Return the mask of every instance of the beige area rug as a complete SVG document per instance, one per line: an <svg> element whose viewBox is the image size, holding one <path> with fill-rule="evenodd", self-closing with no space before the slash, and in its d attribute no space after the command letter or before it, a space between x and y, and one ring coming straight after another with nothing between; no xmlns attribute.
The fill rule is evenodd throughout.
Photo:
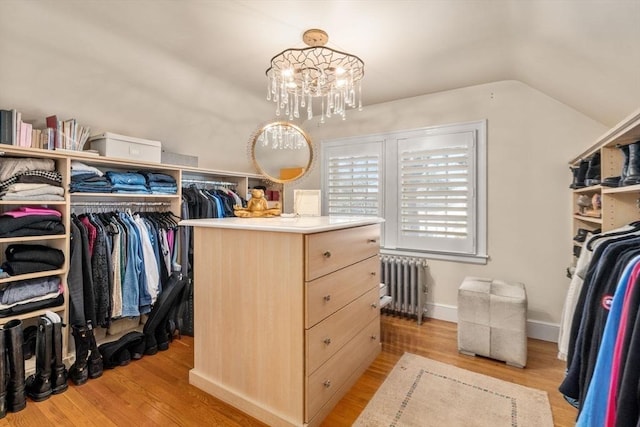
<svg viewBox="0 0 640 427"><path fill-rule="evenodd" d="M422 427L435 426L439 427L464 426L498 427L502 426L523 427L533 426L538 427L554 426L547 392L522 386L469 371L409 353L405 353L354 424L354 426L418 426Z"/></svg>

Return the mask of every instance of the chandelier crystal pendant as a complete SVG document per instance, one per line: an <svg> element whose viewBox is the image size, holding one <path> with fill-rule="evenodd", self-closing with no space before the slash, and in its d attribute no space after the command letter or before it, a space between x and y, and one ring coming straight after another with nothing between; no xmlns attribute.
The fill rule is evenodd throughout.
<svg viewBox="0 0 640 427"><path fill-rule="evenodd" d="M337 115L345 119L348 107L362 109L361 80L364 74L364 62L356 56L323 46L328 42L328 35L324 30L310 29L303 34L303 41L310 47L302 48L291 48L283 51L271 59L271 65L266 71L268 82L267 98L276 104L276 116L286 115L290 120L300 117L300 112L306 109L307 119L313 119L313 100L320 97L321 114L320 123L324 123L324 119Z"/></svg>
<svg viewBox="0 0 640 427"><path fill-rule="evenodd" d="M294 149L296 150L308 147L307 141L302 133L296 128L288 124L275 124L266 128L257 139L258 143L265 147L270 147L273 149L285 149L289 150Z"/></svg>

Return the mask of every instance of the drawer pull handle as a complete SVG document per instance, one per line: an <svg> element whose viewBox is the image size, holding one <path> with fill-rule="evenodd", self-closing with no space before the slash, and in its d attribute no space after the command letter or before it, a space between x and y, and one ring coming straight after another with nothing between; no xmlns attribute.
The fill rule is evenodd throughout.
<svg viewBox="0 0 640 427"><path fill-rule="evenodd" d="M330 388L331 386L331 381L329 380L325 380L323 384L325 388Z"/></svg>
<svg viewBox="0 0 640 427"><path fill-rule="evenodd" d="M370 275L372 276L376 276L376 272L371 272Z"/></svg>
<svg viewBox="0 0 640 427"><path fill-rule="evenodd" d="M368 239L367 242L370 243L376 243L377 241L377 239Z"/></svg>
<svg viewBox="0 0 640 427"><path fill-rule="evenodd" d="M327 251L323 253L323 256L326 258L330 258L331 256L331 252L329 251Z"/></svg>
<svg viewBox="0 0 640 427"><path fill-rule="evenodd" d="M326 294L323 298L323 299L325 302L329 302L331 300L331 296L329 293L327 296Z"/></svg>
<svg viewBox="0 0 640 427"><path fill-rule="evenodd" d="M373 308L377 308L378 305L376 303L372 303L371 306Z"/></svg>
<svg viewBox="0 0 640 427"><path fill-rule="evenodd" d="M375 335L371 335L371 337L370 337L372 341L377 340L377 336Z"/></svg>
<svg viewBox="0 0 640 427"><path fill-rule="evenodd" d="M331 339L329 338L327 338L322 341L327 345L331 344Z"/></svg>

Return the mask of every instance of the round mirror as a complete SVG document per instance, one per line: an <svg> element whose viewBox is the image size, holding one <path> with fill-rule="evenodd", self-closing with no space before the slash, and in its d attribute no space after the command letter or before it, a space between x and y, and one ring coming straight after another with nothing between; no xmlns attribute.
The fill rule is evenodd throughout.
<svg viewBox="0 0 640 427"><path fill-rule="evenodd" d="M313 157L312 146L310 138L300 127L288 122L272 122L258 130L251 143L251 156L254 164L258 171L271 181L279 183L291 182L302 177L311 168Z"/></svg>

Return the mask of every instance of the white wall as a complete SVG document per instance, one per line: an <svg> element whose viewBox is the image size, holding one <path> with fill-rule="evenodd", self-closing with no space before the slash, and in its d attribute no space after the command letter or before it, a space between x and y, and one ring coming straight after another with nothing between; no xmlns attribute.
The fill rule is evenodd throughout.
<svg viewBox="0 0 640 427"><path fill-rule="evenodd" d="M250 93L216 78L205 69L155 41L151 33L146 37L130 37L129 29L119 27L106 16L99 20L87 20L71 2L20 2L3 9L0 18L0 109L14 108L23 113L23 119L43 128L45 116L56 114L59 119L77 118L78 122L92 128L92 134L105 131L161 141L166 150L199 157L201 167L249 172L255 172L249 161L246 148L251 135L259 125L272 117L274 107L265 100L262 93ZM215 55L215 48L208 43L203 48L203 54Z"/></svg>
<svg viewBox="0 0 640 427"><path fill-rule="evenodd" d="M486 266L430 260L430 287L428 298L431 308L446 314L446 309L457 306L457 288L466 274L524 282L528 291L530 321L546 324L559 324L564 297L569 283L564 271L571 260L571 200L568 187L571 182L568 161L594 142L608 128L522 83L515 81L503 81L365 107L362 112L350 111L346 121L332 120L320 126L312 122L305 125L318 149L321 140L485 119L488 123L488 251L490 258ZM295 186L299 188L320 188L320 169L317 164L311 175ZM290 194L295 185L287 185L286 200L292 200Z"/></svg>

